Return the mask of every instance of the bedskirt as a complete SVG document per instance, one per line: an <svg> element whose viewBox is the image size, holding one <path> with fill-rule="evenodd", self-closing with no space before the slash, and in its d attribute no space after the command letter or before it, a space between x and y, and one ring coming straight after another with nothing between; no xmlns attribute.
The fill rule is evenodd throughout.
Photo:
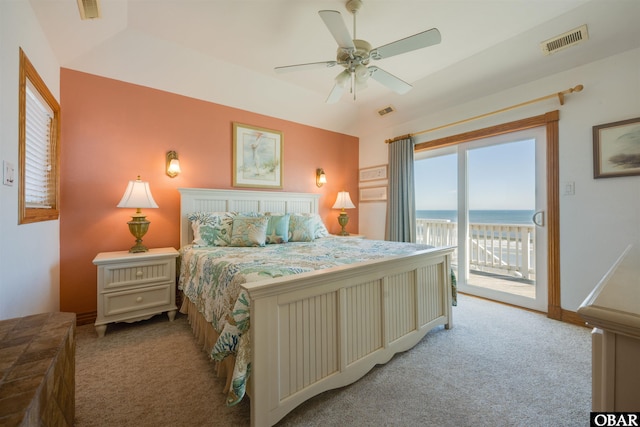
<svg viewBox="0 0 640 427"><path fill-rule="evenodd" d="M186 296L182 295L182 304L179 313L186 314L197 343L207 355L210 355L219 335L216 331L211 323L207 321L203 315L198 311L196 307ZM214 364L217 376L226 380L225 386L223 392L224 394L228 394L231 386L232 375L235 364L235 355L230 355L219 362L209 358Z"/></svg>

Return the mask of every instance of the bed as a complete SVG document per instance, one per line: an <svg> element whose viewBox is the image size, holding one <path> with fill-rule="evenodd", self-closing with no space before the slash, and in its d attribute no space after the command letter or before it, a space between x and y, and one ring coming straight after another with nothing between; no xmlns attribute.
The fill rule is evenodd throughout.
<svg viewBox="0 0 640 427"><path fill-rule="evenodd" d="M319 194L261 191L190 189L179 189L181 196L180 226L181 262L179 286L183 293L182 313L187 313L195 335L213 359L218 361L220 371L227 376L227 404L235 404L247 393L250 400L252 426L272 426L304 401L327 390L344 386L357 381L376 365L388 362L396 353L408 350L420 341L429 330L441 326L447 329L452 326L450 261L453 248L428 248L422 245L340 238L321 233L313 242L292 242L255 248L216 247L194 244L192 221L196 212L241 212L250 217L272 212L299 217L317 218ZM201 294L207 280L204 276L217 268L211 258L226 260L224 274L234 291L217 300L207 302ZM287 262L265 261L270 252ZM295 249L304 252L299 267L296 260ZM361 256L351 255L353 250L360 250ZM252 250L255 255L244 258Z"/></svg>

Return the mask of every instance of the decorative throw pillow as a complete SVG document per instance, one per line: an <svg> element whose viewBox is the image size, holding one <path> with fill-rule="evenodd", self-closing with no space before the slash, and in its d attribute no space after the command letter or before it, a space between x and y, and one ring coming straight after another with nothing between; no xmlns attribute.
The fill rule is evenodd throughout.
<svg viewBox="0 0 640 427"><path fill-rule="evenodd" d="M191 224L194 236L193 245L198 246L229 246L231 238L232 225L233 219L237 214L236 212L194 212L187 216Z"/></svg>
<svg viewBox="0 0 640 427"><path fill-rule="evenodd" d="M265 246L267 226L270 218L265 216L259 217L236 216L233 220L230 246L239 246L243 247L248 246Z"/></svg>
<svg viewBox="0 0 640 427"><path fill-rule="evenodd" d="M273 215L269 216L269 219L266 232L266 244L275 244L284 243L288 242L289 236L289 230L290 214L284 214L282 215Z"/></svg>
<svg viewBox="0 0 640 427"><path fill-rule="evenodd" d="M314 240L315 238L316 223L313 217L296 214L290 215L289 233L290 231L289 241L294 242L309 242Z"/></svg>
<svg viewBox="0 0 640 427"><path fill-rule="evenodd" d="M313 225L314 233L313 231L314 238L326 237L329 236L329 233L321 218L319 214L315 213L298 213L297 215L311 218Z"/></svg>
<svg viewBox="0 0 640 427"><path fill-rule="evenodd" d="M314 238L326 237L330 235L328 231L319 214L312 214L312 218L314 218L316 225Z"/></svg>

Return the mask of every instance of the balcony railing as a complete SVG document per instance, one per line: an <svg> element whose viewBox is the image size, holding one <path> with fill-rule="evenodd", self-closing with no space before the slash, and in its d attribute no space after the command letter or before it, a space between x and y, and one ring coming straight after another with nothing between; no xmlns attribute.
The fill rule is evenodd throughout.
<svg viewBox="0 0 640 427"><path fill-rule="evenodd" d="M499 224L469 223L469 266L470 270L495 272L501 274L508 274L516 277L533 280L535 276L535 232L533 225L519 224ZM416 219L417 229L416 242L436 246L458 246L457 223L446 220ZM452 261L457 264L457 250Z"/></svg>

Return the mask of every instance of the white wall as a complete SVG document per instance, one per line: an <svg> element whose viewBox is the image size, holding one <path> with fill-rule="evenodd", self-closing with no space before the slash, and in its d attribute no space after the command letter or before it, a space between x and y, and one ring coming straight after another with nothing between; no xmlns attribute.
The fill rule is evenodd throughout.
<svg viewBox="0 0 640 427"><path fill-rule="evenodd" d="M593 179L593 159L592 126L632 118L640 117L640 50L636 49L480 99L401 126L387 129L384 134L366 135L360 138L360 167L387 163L387 150L384 139L417 132L503 108L583 84L585 90L567 96L563 107L554 99L459 126L417 137L420 142L536 115L560 109L559 135L560 151L560 183L575 181L575 196L561 196L560 205L561 307L574 312L629 243L640 244L640 176L619 178ZM360 232L371 238L384 238L385 205L364 203L360 205Z"/></svg>
<svg viewBox="0 0 640 427"><path fill-rule="evenodd" d="M0 185L0 282L0 320L44 312L59 310L59 221L49 221L32 224L18 225L18 97L19 71L19 48L22 48L54 96L59 100L59 65L27 0L1 0L0 8L0 159L14 164L16 180L12 186Z"/></svg>

